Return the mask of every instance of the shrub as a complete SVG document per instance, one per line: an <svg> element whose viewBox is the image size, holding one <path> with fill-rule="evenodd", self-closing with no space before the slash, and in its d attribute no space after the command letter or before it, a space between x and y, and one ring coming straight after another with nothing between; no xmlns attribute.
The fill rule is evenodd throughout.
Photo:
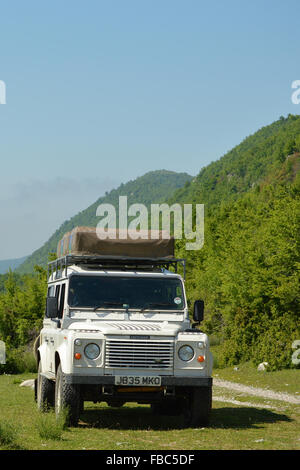
<svg viewBox="0 0 300 470"><path fill-rule="evenodd" d="M18 348L8 348L6 352L6 364L0 366L0 373L17 374L28 372L33 372L33 373L37 371L36 360L34 355L32 351L28 350L28 348L24 347L20 347Z"/></svg>

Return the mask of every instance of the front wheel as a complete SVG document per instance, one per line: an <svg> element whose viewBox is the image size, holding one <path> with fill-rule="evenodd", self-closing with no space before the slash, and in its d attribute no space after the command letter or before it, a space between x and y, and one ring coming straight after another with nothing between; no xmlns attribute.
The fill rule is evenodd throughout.
<svg viewBox="0 0 300 470"><path fill-rule="evenodd" d="M185 415L185 423L191 427L208 426L212 405L212 387L192 387L186 404Z"/></svg>
<svg viewBox="0 0 300 470"><path fill-rule="evenodd" d="M78 385L68 384L65 379L65 377L61 369L61 365L59 365L56 376L55 393L55 411L57 418L61 418L65 419L67 425L77 426L79 418L81 401L80 398L80 390Z"/></svg>

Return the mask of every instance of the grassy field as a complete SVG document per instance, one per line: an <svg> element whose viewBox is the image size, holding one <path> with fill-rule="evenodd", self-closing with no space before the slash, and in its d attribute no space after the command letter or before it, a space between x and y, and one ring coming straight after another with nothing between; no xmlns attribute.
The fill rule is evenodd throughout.
<svg viewBox="0 0 300 470"><path fill-rule="evenodd" d="M197 429L185 428L180 417L158 417L152 415L149 407L135 404L128 404L121 408L110 408L105 405L86 404L78 427L65 429L55 419L53 412L42 414L37 411L32 389L19 386L24 379L35 378L34 373L21 375L0 375L0 449L63 450L192 450L204 449L208 450L257 449L300 450L300 406L274 400L269 400L223 390L217 390L216 397L221 395L224 400L214 399L210 427ZM214 369L214 377L268 389L296 394L300 392L300 370L294 370L274 372L259 372L247 365L237 369ZM226 402L226 398L238 401L238 405Z"/></svg>

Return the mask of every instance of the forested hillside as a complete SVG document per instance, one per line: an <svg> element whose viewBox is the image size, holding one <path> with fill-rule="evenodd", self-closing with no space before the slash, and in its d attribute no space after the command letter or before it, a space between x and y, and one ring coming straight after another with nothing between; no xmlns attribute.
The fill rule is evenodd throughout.
<svg viewBox="0 0 300 470"><path fill-rule="evenodd" d="M179 173L163 170L149 172L142 176L125 184L121 184L118 188L108 192L85 210L80 212L70 219L64 222L41 248L39 248L30 256L26 260L16 271L20 273L28 273L33 272L35 265L41 265L46 266L50 252L56 252L58 242L63 235L77 226L88 226L95 227L99 221L99 217L96 217L96 210L99 205L104 203L108 203L118 207L119 200L119 196L128 196L128 205L135 203L140 203L149 207L151 203L156 203L165 202L175 191L193 178L186 173Z"/></svg>
<svg viewBox="0 0 300 470"><path fill-rule="evenodd" d="M245 139L220 159L203 168L195 178L174 193L170 201L183 203L202 202L208 207L214 204L219 204L226 201L233 201L239 198L242 193L247 192L262 183L271 182L287 158L296 151L300 151L300 116L290 115L286 118L282 117L277 121L260 129L254 134Z"/></svg>

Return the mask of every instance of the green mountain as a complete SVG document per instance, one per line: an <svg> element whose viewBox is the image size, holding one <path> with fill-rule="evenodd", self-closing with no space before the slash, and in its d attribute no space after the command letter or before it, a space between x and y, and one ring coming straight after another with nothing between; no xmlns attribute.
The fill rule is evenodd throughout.
<svg viewBox="0 0 300 470"><path fill-rule="evenodd" d="M194 203L192 202L205 203L207 207L227 201L237 200L242 194L251 190L265 181L272 181L273 175L280 170L287 157L296 151L300 151L300 116L290 115L286 118L282 117L277 121L262 128L252 135L246 138L238 145L218 160L201 169L198 175L183 187L177 190L173 195L169 202Z"/></svg>
<svg viewBox="0 0 300 470"><path fill-rule="evenodd" d="M183 186L193 178L186 173L179 173L163 170L149 172L144 175L119 186L118 188L108 192L85 210L80 212L70 219L64 222L53 234L45 244L28 257L25 261L16 271L20 273L32 272L35 265L46 265L48 260L49 253L56 252L58 242L64 234L77 226L88 226L95 227L99 221L99 217L96 217L96 210L99 205L104 203L108 203L118 207L119 200L119 196L128 196L128 205L135 203L139 203L149 207L151 203L159 203L164 202L179 188Z"/></svg>

